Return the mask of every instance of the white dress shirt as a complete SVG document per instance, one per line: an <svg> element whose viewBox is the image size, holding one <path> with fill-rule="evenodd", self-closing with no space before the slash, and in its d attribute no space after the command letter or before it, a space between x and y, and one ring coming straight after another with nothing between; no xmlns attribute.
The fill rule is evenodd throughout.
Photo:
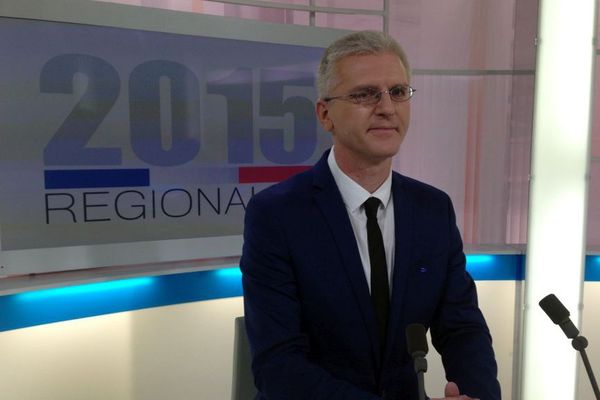
<svg viewBox="0 0 600 400"><path fill-rule="evenodd" d="M388 279L391 294L394 259L395 240L394 219L394 210L391 189L391 173L379 188L371 194L342 171L337 164L334 153L334 148L332 147L327 161L335 181L339 189L351 222L358 247L367 283L370 291L371 285L371 272L366 224L367 217L362 204L370 197L377 197L381 202L377 215L378 223L382 234L386 256Z"/></svg>

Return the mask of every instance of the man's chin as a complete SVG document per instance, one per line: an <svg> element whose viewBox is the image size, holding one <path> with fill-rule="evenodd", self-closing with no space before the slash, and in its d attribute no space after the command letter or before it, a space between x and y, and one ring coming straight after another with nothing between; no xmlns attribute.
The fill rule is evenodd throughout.
<svg viewBox="0 0 600 400"><path fill-rule="evenodd" d="M372 153L373 157L382 161L385 160L392 158L397 154L400 148L400 144L398 142L398 144L383 146L372 150Z"/></svg>

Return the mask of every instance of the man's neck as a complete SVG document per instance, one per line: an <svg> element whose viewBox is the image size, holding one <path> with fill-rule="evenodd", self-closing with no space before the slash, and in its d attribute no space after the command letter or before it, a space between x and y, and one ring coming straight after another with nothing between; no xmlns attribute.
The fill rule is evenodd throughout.
<svg viewBox="0 0 600 400"><path fill-rule="evenodd" d="M370 162L352 159L347 159L344 155L334 151L335 160L341 171L345 173L349 177L370 193L375 192L389 176L391 169L391 158L387 158Z"/></svg>

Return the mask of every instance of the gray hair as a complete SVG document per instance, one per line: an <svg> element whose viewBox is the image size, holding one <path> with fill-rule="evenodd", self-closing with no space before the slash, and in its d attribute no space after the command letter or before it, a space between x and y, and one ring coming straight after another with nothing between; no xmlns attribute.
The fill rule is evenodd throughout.
<svg viewBox="0 0 600 400"><path fill-rule="evenodd" d="M335 75L335 69L337 62L344 58L349 56L388 53L397 55L406 70L409 81L411 76L410 67L405 53L396 40L386 33L374 31L361 31L351 33L342 37L331 44L325 51L321 59L317 74L317 78L316 83L319 96L323 97L327 95Z"/></svg>

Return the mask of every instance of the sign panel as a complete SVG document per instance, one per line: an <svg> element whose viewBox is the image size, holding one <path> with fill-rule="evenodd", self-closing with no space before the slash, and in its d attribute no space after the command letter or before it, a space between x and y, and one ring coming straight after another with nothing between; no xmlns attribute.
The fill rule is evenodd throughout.
<svg viewBox="0 0 600 400"><path fill-rule="evenodd" d="M322 51L320 47L271 43L49 21L1 17L0 30L0 214L2 251L163 241L217 237L240 237L245 207L254 193L315 163L331 141L319 128L314 116L315 72ZM203 257L192 252L181 259Z"/></svg>

